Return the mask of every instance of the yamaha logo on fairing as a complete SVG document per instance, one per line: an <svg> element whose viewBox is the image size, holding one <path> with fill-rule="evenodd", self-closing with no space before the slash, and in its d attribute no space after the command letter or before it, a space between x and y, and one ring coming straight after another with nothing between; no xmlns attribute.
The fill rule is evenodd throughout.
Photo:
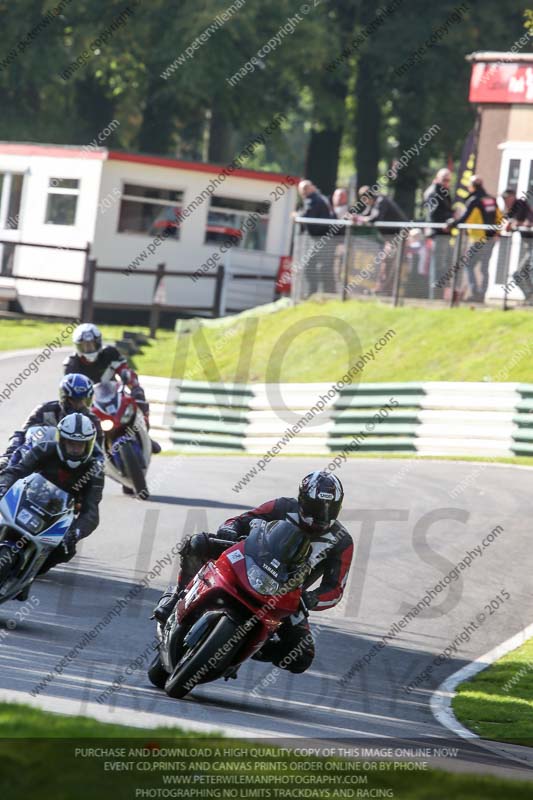
<svg viewBox="0 0 533 800"><path fill-rule="evenodd" d="M267 572L275 577L277 577L277 572L271 565L263 563L262 568Z"/></svg>

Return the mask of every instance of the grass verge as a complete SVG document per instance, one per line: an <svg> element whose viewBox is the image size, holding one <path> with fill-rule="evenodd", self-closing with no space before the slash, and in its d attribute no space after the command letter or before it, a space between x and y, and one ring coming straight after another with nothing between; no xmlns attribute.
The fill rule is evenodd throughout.
<svg viewBox="0 0 533 800"><path fill-rule="evenodd" d="M276 741L269 745L189 735L174 729L141 729L107 725L83 718L55 715L18 705L0 704L0 752L2 767L0 771L0 796L9 800L24 800L34 794L37 786L40 800L100 800L145 797L216 797L239 798L263 797L276 798L393 797L397 800L507 800L530 800L531 783L431 770L414 772L401 769L379 769L379 761L373 769L354 768L354 763L335 759L335 769L324 769L324 759L294 755L276 749ZM270 751L268 756L257 755L258 746ZM90 755L96 748L106 748L106 754ZM306 794L298 793L298 788L308 790ZM344 793L349 787L354 794ZM132 752L141 748L139 756Z"/></svg>
<svg viewBox="0 0 533 800"><path fill-rule="evenodd" d="M27 349L45 349L50 342L61 338L61 347L72 347L72 336L69 327L70 323L60 320L56 322L48 322L30 319L0 319L0 351ZM167 361L170 356L174 354L176 338L173 331L160 330L155 341L145 347L143 352L131 360L137 370L149 375L165 375L165 371L168 367ZM149 329L141 326L107 325L99 325L106 343L114 343L117 339L121 339L124 330L136 331L148 335Z"/></svg>
<svg viewBox="0 0 533 800"><path fill-rule="evenodd" d="M514 743L533 747L533 638L524 644L481 672L469 681L462 683L458 688L452 704L454 713L462 724L483 738Z"/></svg>
<svg viewBox="0 0 533 800"><path fill-rule="evenodd" d="M132 360L141 374L197 380L251 382L333 382L338 380L361 353L370 352L378 340L391 329L395 335L365 365L357 379L365 382L462 380L467 381L527 381L531 380L529 332L532 318L529 312L513 311L393 307L377 302L313 301L265 315L248 315L227 320L223 328L203 328L177 338L172 331L159 331L157 339ZM34 320L0 320L0 350L43 347L65 329L65 322L42 322ZM124 326L105 325L101 327L107 342L121 337ZM148 333L146 328L133 325L130 329Z"/></svg>
<svg viewBox="0 0 533 800"><path fill-rule="evenodd" d="M136 362L143 373L197 380L249 382L334 382L340 378L361 353L369 352L388 331L394 331L387 344L371 357L358 375L358 380L366 382L402 381L491 381L527 381L531 380L529 332L532 317L528 312L458 309L395 308L376 302L308 302L267 315L238 319L220 329L201 328L193 333L180 336L178 342L161 339Z"/></svg>
<svg viewBox="0 0 533 800"><path fill-rule="evenodd" d="M533 457L519 456L500 457L466 456L444 456L421 456L416 453L372 452L367 452L347 454L348 459L381 460L449 461L458 462L497 464L509 464L515 466L533 466ZM185 450L174 449L162 452L158 457L203 457L207 455L212 456L239 458L259 458L262 454L219 450L215 449L209 451L195 452L195 449ZM293 453L283 454L282 458L318 458L330 460L336 454L312 453Z"/></svg>

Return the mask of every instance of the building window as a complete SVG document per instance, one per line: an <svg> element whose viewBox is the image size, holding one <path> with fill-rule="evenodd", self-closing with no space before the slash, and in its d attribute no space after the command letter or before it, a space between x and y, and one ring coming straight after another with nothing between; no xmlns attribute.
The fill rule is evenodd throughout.
<svg viewBox="0 0 533 800"><path fill-rule="evenodd" d="M142 186L131 184L124 184L118 226L118 232L140 234L155 236L163 234L175 240L180 238L181 215L183 196L183 191Z"/></svg>
<svg viewBox="0 0 533 800"><path fill-rule="evenodd" d="M506 188L510 188L516 192L518 184L521 163L520 159L510 159L509 164L507 180L506 184Z"/></svg>
<svg viewBox="0 0 533 800"><path fill-rule="evenodd" d="M5 276L11 276L13 272L16 244L0 244L0 275Z"/></svg>
<svg viewBox="0 0 533 800"><path fill-rule="evenodd" d="M24 174L0 173L0 228L7 230L15 230L19 228L20 209Z"/></svg>
<svg viewBox="0 0 533 800"><path fill-rule="evenodd" d="M265 250L268 228L270 203L217 196L212 196L211 198L205 237L205 243L218 244L224 243L228 245L250 250Z"/></svg>
<svg viewBox="0 0 533 800"><path fill-rule="evenodd" d="M48 199L45 218L45 224L50 224L68 226L74 226L75 222L79 193L79 179L53 178L49 178Z"/></svg>

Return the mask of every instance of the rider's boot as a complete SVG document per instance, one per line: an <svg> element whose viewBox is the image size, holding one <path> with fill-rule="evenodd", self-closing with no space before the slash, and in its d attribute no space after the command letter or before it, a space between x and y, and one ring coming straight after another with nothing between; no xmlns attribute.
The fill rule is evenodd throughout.
<svg viewBox="0 0 533 800"><path fill-rule="evenodd" d="M279 653L279 641L274 640L273 638L268 638L260 650L251 656L251 659L259 661L272 663L273 659L277 657Z"/></svg>
<svg viewBox="0 0 533 800"><path fill-rule="evenodd" d="M153 613L153 618L157 620L160 624L164 625L167 621L175 607L181 594L181 590L178 585L175 587L169 587L160 599Z"/></svg>

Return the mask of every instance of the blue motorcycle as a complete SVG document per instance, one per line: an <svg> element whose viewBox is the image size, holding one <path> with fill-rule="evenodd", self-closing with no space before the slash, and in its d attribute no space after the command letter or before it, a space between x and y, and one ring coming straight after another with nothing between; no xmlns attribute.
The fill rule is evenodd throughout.
<svg viewBox="0 0 533 800"><path fill-rule="evenodd" d="M61 544L75 517L75 502L73 497L36 472L26 477L20 479L11 486L0 501L0 604L14 598L30 586L45 561L52 551Z"/></svg>

